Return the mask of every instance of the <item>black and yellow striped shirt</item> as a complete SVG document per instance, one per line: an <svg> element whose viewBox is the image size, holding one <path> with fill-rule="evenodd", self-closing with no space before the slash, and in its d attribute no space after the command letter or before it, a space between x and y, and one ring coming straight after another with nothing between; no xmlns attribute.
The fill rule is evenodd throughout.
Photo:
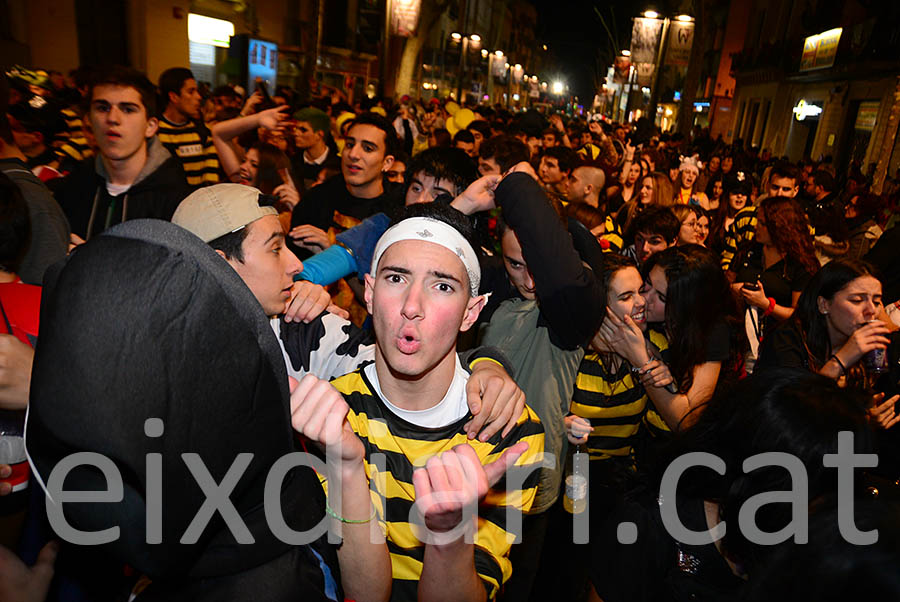
<svg viewBox="0 0 900 602"><path fill-rule="evenodd" d="M652 436L656 437L667 437L671 435L671 430L663 418L657 411L652 401L648 401L646 408L646 412L643 419L644 424ZM668 339L664 333L651 328L647 332L646 336L661 353L668 349Z"/></svg>
<svg viewBox="0 0 900 602"><path fill-rule="evenodd" d="M483 463L487 464L497 459L503 451L519 441L528 441L529 449L515 464L525 471L541 462L543 455L543 429L536 414L527 406L509 436L502 437L499 433L486 442L468 439L463 426L472 416L467 416L445 427L425 428L410 423L392 413L378 396L362 369L331 382L344 396L350 408L348 421L366 448L365 469L372 488L373 501L386 534L393 575L392 600L416 600L419 579L422 574L425 546L416 536L416 526L409 522L415 491L412 478L414 468L423 466L428 458L461 444L471 445ZM510 479L514 467L487 495L478 509L478 527L475 539L475 568L490 598L495 597L504 582L511 576L512 568L508 556L511 545L510 534L506 529L507 507L511 506L524 513L529 510L536 494L539 472L533 469L525 479L523 488L505 493L505 482ZM372 457L376 454L384 454L384 473L380 472Z"/></svg>
<svg viewBox="0 0 900 602"><path fill-rule="evenodd" d="M604 232L600 237L600 241L604 252L620 253L624 247L624 242L622 228L620 224L616 222L612 215L608 215L605 220L605 227Z"/></svg>
<svg viewBox="0 0 900 602"><path fill-rule="evenodd" d="M586 445L590 460L604 460L613 457L626 457L630 455L647 406L647 397L641 382L631 373L631 365L623 359L617 371L613 372L605 365L601 354L591 353L584 357L579 367L570 412L588 420L592 428Z"/></svg>
<svg viewBox="0 0 900 602"><path fill-rule="evenodd" d="M159 121L159 126L157 135L160 141L180 162L184 171L188 184L193 187L198 187L219 182L219 159L209 131L204 125L191 121L184 124L175 124L162 117Z"/></svg>
<svg viewBox="0 0 900 602"><path fill-rule="evenodd" d="M743 243L754 239L757 222L757 208L753 206L742 208L738 211L733 222L727 230L724 236L723 243L724 247L722 253L721 265L724 270L728 270L732 261L739 248Z"/></svg>
<svg viewBox="0 0 900 602"><path fill-rule="evenodd" d="M93 157L95 153L85 135L83 121L78 112L70 108L60 110L67 128L56 136L53 145L57 156L61 163L68 161L80 162L87 158Z"/></svg>

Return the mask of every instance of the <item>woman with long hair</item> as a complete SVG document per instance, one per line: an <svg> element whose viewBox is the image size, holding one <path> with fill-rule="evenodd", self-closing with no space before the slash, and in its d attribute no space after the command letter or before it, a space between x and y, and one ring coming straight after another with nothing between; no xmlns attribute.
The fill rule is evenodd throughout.
<svg viewBox="0 0 900 602"><path fill-rule="evenodd" d="M648 412L645 421L653 434L681 429L690 410L708 401L715 392L731 386L739 374L742 350L735 305L716 255L698 244L666 249L649 257L643 268L644 285L641 292L646 302L645 320L665 335L668 347L648 356L642 332L628 316L621 318L610 314L600 327L600 335L639 370L653 406ZM675 386L666 388L670 381Z"/></svg>
<svg viewBox="0 0 900 602"><path fill-rule="evenodd" d="M758 309L762 314L762 324L757 325L760 340L766 328L774 325L774 320L783 321L791 316L802 291L810 279L819 269L807 220L803 211L794 199L783 197L769 197L760 204L757 213L757 222L754 240L744 246L731 264L729 278L733 283L732 288L736 295L749 307Z"/></svg>
<svg viewBox="0 0 900 602"><path fill-rule="evenodd" d="M611 187L610 191L614 191L606 205L610 207L621 207L633 199L639 194L640 184L642 182L644 173L642 162L634 160L634 149L629 142L626 146L624 163L622 164L619 176L619 186L615 187Z"/></svg>
<svg viewBox="0 0 900 602"><path fill-rule="evenodd" d="M724 178L719 174L718 174L709 180L705 187L705 191L708 201L708 209L711 213L719 210L724 191Z"/></svg>
<svg viewBox="0 0 900 602"><path fill-rule="evenodd" d="M676 243L678 245L697 244L701 244L699 224L702 208L698 206L688 205L675 205L671 209L680 223L680 227Z"/></svg>
<svg viewBox="0 0 900 602"><path fill-rule="evenodd" d="M637 214L646 207L655 204L670 207L674 204L674 195L671 182L666 174L659 172L651 172L642 179L638 195L620 208L617 214L616 219L626 234L626 238L630 239L633 234L629 232L632 221Z"/></svg>
<svg viewBox="0 0 900 602"><path fill-rule="evenodd" d="M748 201L751 188L749 180L741 173L736 176L729 177L723 181L723 191L718 208L713 215L713 219L710 225L710 232L708 246L716 251L721 253L724 248L725 235L732 226L738 212L748 206Z"/></svg>
<svg viewBox="0 0 900 602"><path fill-rule="evenodd" d="M258 131L278 130L284 118L284 107L278 107L247 116L221 122L212 127L212 138L218 153L223 170L232 182L253 186L265 193L279 198L279 213L289 212L299 201L299 193L290 174L290 162L287 156L277 147L256 139L249 144L242 158L239 150L233 144L234 139L243 135L251 136Z"/></svg>

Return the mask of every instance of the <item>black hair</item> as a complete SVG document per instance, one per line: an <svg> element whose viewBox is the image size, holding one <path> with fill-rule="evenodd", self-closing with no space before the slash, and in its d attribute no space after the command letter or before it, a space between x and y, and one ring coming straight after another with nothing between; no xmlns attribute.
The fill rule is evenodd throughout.
<svg viewBox="0 0 900 602"><path fill-rule="evenodd" d="M650 205L637 213L631 225L631 230L636 233L638 232L649 235L659 235L663 237L666 242L670 244L677 239L681 224L670 208L658 205Z"/></svg>
<svg viewBox="0 0 900 602"><path fill-rule="evenodd" d="M794 165L788 162L782 161L774 164L770 172L769 179L770 183L775 177L792 179L794 182L794 186L798 185L800 180L799 171Z"/></svg>
<svg viewBox="0 0 900 602"><path fill-rule="evenodd" d="M211 93L211 97L227 97L235 99L239 98L238 94L232 87L227 85L222 85L224 86L219 86L213 89Z"/></svg>
<svg viewBox="0 0 900 602"><path fill-rule="evenodd" d="M466 130L476 131L480 133L486 139L491 138L491 127L487 120L474 120L467 126Z"/></svg>
<svg viewBox="0 0 900 602"><path fill-rule="evenodd" d="M805 346L809 354L809 368L817 372L833 353L825 319L818 306L818 298L821 297L829 301L852 281L860 277L869 276L877 279L876 268L865 261L847 258L836 258L823 266L813 275L800 295L796 308L791 319L798 324L804 337Z"/></svg>
<svg viewBox="0 0 900 602"><path fill-rule="evenodd" d="M608 304L609 285L616 273L622 270L630 267L637 270L637 265L635 261L629 257L615 253L603 253L602 258L597 275L597 279L599 284L598 293L596 297L596 302L601 309L600 313L601 317L600 326L606 318L607 314L605 310Z"/></svg>
<svg viewBox="0 0 900 602"><path fill-rule="evenodd" d="M27 132L39 132L43 137L44 144L50 146L55 136L66 129L65 122L59 109L49 104L45 104L39 107L34 107L27 103L19 103L8 108L8 114L16 119Z"/></svg>
<svg viewBox="0 0 900 602"><path fill-rule="evenodd" d="M7 272L14 273L18 270L31 238L31 225L27 205L20 189L6 174L0 172L0 270Z"/></svg>
<svg viewBox="0 0 900 602"><path fill-rule="evenodd" d="M195 79L190 69L182 67L173 67L163 72L159 79L159 90L160 96L159 109L163 113L170 103L169 93L180 94L185 82L190 79Z"/></svg>
<svg viewBox="0 0 900 602"><path fill-rule="evenodd" d="M449 148L435 147L423 151L415 155L407 165L406 178L408 183L414 175L421 172L438 180L450 180L456 188L455 194L459 194L478 177L473 161L465 152L457 148Z"/></svg>
<svg viewBox="0 0 900 602"><path fill-rule="evenodd" d="M746 602L767 602L773 600L815 600L819 602L835 602L852 599L865 600L900 600L900 573L896 570L900 562L900 505L894 500L881 499L881 494L878 499L854 500L853 522L861 532L878 531L877 542L867 545L857 545L848 541L841 532L840 512L847 511L830 495L810 513L808 544L795 543L793 538L775 547L766 562L748 583L742 599Z"/></svg>
<svg viewBox="0 0 900 602"><path fill-rule="evenodd" d="M837 490L837 469L823 467L823 455L837 453L839 432L853 432L854 453L864 453L872 449L873 443L864 408L865 399L859 394L839 388L833 380L804 370L777 368L740 381L727 395L718 395L705 404L695 424L676 439L671 447L657 458L654 472L660 477L671 461L685 453L700 452L712 454L725 463L725 474L706 469L692 468L683 473L678 484L678 496L714 502L719 505L719 517L729 526L722 543L727 556L743 566L752 578L760 566L772 552L772 547L751 542L737 525L739 511L750 498L765 492L792 490L792 474L781 465L764 465L748 473L742 468L745 459L767 452L785 453L801 461L806 470L809 501ZM758 508L754 521L761 531L774 534L792 521L791 504L771 503Z"/></svg>
<svg viewBox="0 0 900 602"><path fill-rule="evenodd" d="M385 141L385 157L390 156L395 156L401 147L396 131L387 118L377 113L371 112L364 112L353 118L346 126L346 130L349 134L350 129L357 125L370 125L375 127L384 133Z"/></svg>
<svg viewBox="0 0 900 602"><path fill-rule="evenodd" d="M665 329L669 343L670 360L669 367L680 392L686 393L693 385L693 369L706 361L710 335L720 323L726 323L730 328L730 333L733 340L730 350L731 358L722 365L719 380L723 385L738 364L741 344L739 338L734 335L738 330L736 305L727 280L715 253L699 245L690 244L678 247L671 247L651 256L643 267L644 280L649 280L649 274L654 267L660 267L664 272L667 284L665 311Z"/></svg>
<svg viewBox="0 0 900 602"><path fill-rule="evenodd" d="M577 154L570 148L563 146L554 146L544 150L543 156L546 157L555 158L558 163L560 171L565 172L570 172L575 167L578 160Z"/></svg>
<svg viewBox="0 0 900 602"><path fill-rule="evenodd" d="M15 142L7 117L7 113L9 100L9 84L8 79L4 76L0 76L0 138L8 145L13 145Z"/></svg>
<svg viewBox="0 0 900 602"><path fill-rule="evenodd" d="M466 143L473 144L475 143L475 138L471 131L467 129L460 129L453 137L453 142L454 144L459 141Z"/></svg>
<svg viewBox="0 0 900 602"><path fill-rule="evenodd" d="M156 88L144 73L131 68L120 66L112 66L96 73L90 82L90 87L85 99L88 105L87 110L92 101L95 88L102 85L109 85L134 88L139 94L148 119L157 116L157 97Z"/></svg>
<svg viewBox="0 0 900 602"><path fill-rule="evenodd" d="M207 243L215 250L221 251L229 261L232 259L240 262L244 262L244 257L242 245L248 234L248 228L245 226L235 231L227 233ZM260 194L258 198L258 204L260 207L267 206L275 206L277 199L269 195L264 194Z"/></svg>
<svg viewBox="0 0 900 602"><path fill-rule="evenodd" d="M507 135L500 135L484 141L481 145L479 151L479 156L484 159L493 159L499 166L502 174L517 164L530 159L530 151L527 145L514 137Z"/></svg>
<svg viewBox="0 0 900 602"><path fill-rule="evenodd" d="M448 130L444 128L436 128L432 131L435 141L435 147L441 147L448 148L451 146L452 138Z"/></svg>
<svg viewBox="0 0 900 602"><path fill-rule="evenodd" d="M831 173L825 170L819 170L812 173L812 178L816 186L821 186L825 191L829 193L834 191L836 186L835 180Z"/></svg>

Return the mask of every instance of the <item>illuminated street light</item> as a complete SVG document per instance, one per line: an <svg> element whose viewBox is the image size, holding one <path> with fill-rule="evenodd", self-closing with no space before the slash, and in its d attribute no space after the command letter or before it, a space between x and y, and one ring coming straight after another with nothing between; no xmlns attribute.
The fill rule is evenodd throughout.
<svg viewBox="0 0 900 602"><path fill-rule="evenodd" d="M504 55L505 54L501 51L503 50L496 50L495 53L494 53L497 58L502 58Z"/></svg>
<svg viewBox="0 0 900 602"><path fill-rule="evenodd" d="M477 34L472 34L470 37L471 41L475 42L477 43L481 41L481 37Z"/></svg>
<svg viewBox="0 0 900 602"><path fill-rule="evenodd" d="M458 41L462 39L462 35L461 34L457 32L453 32L452 34L451 32L451 37L453 40Z"/></svg>
<svg viewBox="0 0 900 602"><path fill-rule="evenodd" d="M644 18L645 17L651 19L656 19L659 17L659 13L655 11L651 10L648 10L643 13Z"/></svg>
<svg viewBox="0 0 900 602"><path fill-rule="evenodd" d="M482 49L481 52L482 58L487 58L489 53L488 52L486 49Z"/></svg>
<svg viewBox="0 0 900 602"><path fill-rule="evenodd" d="M689 22L693 21L693 17L689 15L683 14L676 16L676 20L677 20L681 22Z"/></svg>
<svg viewBox="0 0 900 602"><path fill-rule="evenodd" d="M544 44L543 46L542 44L542 49L545 51L549 50L548 49L548 48L546 44Z"/></svg>
<svg viewBox="0 0 900 602"><path fill-rule="evenodd" d="M630 57L631 55L631 51L627 49L625 49L621 51L621 55L626 57Z"/></svg>
<svg viewBox="0 0 900 602"><path fill-rule="evenodd" d="M563 93L564 89L564 84L561 82L557 81L553 83L552 88L552 93L556 95L560 95Z"/></svg>
<svg viewBox="0 0 900 602"><path fill-rule="evenodd" d="M507 61L505 64L505 69L509 69L510 65Z"/></svg>
<svg viewBox="0 0 900 602"><path fill-rule="evenodd" d="M514 68L518 71L522 70L522 68L521 64L517 64L519 63L515 64Z"/></svg>
<svg viewBox="0 0 900 602"><path fill-rule="evenodd" d="M538 79L537 76L533 75L532 74L531 81L534 83L536 83Z"/></svg>

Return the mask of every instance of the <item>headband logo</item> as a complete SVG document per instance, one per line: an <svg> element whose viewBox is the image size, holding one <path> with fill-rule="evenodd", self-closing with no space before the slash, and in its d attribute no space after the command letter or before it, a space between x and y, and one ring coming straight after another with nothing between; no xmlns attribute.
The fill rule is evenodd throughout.
<svg viewBox="0 0 900 602"><path fill-rule="evenodd" d="M428 230L426 229L421 232L416 232L416 234L422 238L428 238L433 237L433 234Z"/></svg>

